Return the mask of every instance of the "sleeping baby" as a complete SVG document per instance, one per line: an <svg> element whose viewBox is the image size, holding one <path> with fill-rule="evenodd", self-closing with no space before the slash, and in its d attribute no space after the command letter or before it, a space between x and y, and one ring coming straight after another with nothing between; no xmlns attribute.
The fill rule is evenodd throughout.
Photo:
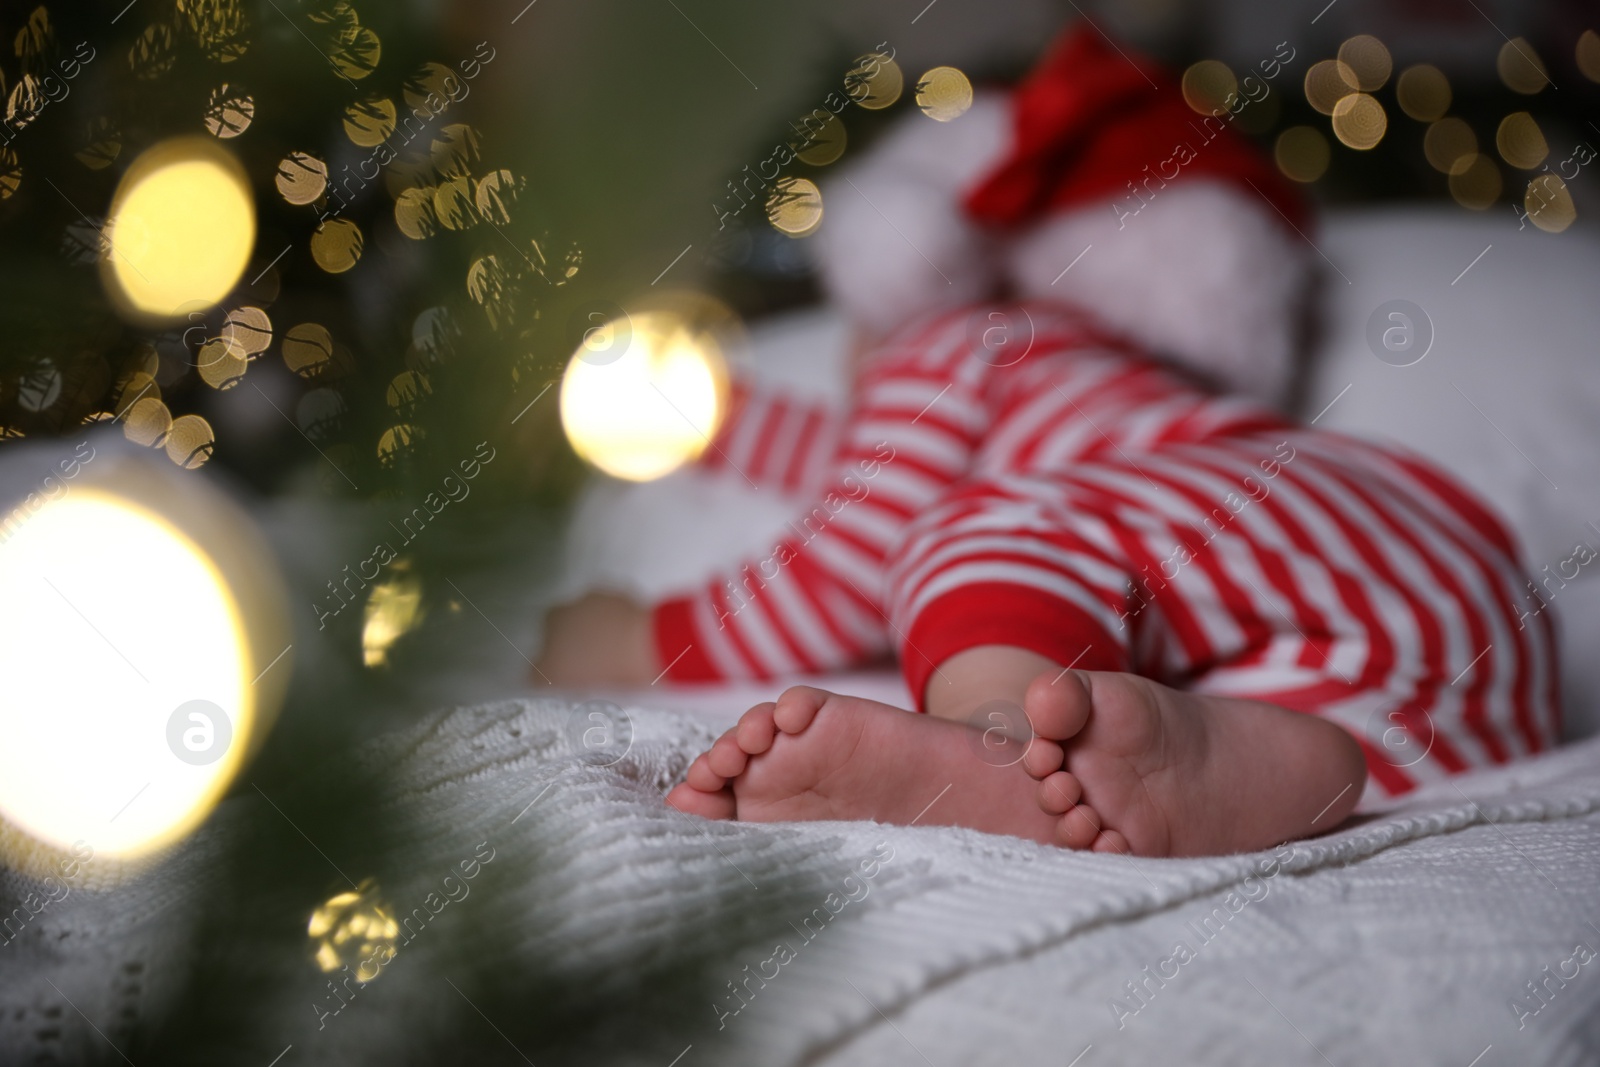
<svg viewBox="0 0 1600 1067"><path fill-rule="evenodd" d="M1199 116L1155 66L1074 28L1014 92L986 96L948 125L914 115L826 198L830 217L817 238L824 282L863 336L848 414L741 386L702 466L784 489L801 500L790 538L687 595L648 607L599 593L551 612L540 669L559 685L755 679L833 671L895 653L916 710L798 685L755 707L696 760L666 802L698 817L758 821L853 819L966 827L1080 849L1163 857L1248 851L1332 829L1366 796L1397 795L1429 780L1541 751L1558 738L1556 661L1548 617L1518 613L1528 579L1505 527L1471 492L1419 457L1294 422L1279 412L1292 376L1297 301L1310 275L1305 205L1230 127L1234 106ZM1252 101L1288 59L1279 52L1242 86Z"/></svg>

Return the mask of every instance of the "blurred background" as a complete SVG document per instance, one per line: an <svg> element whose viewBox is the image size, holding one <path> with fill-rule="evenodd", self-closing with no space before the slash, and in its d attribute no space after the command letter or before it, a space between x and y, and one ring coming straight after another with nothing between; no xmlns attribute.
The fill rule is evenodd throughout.
<svg viewBox="0 0 1600 1067"><path fill-rule="evenodd" d="M882 0L755 5L724 0L465 0L145 0L40 4L0 5L0 505L6 509L0 588L16 591L4 665L45 680L4 697L12 775L82 724L39 715L66 691L117 708L126 679L81 675L82 649L51 639L50 620L86 621L133 671L159 661L179 681L148 699L161 720L205 671L217 675L212 702L240 739L204 777L175 785L148 826L100 852L135 857L190 834L230 789L256 806L231 822L208 890L231 895L228 913L204 910L178 998L210 1008L186 1018L196 1050L215 1049L242 1016L213 980L248 968L254 938L306 939L307 902L329 898L323 933L369 905L329 892L327 867L304 847L309 820L319 847L342 857L380 855L385 830L348 755L362 739L437 705L498 695L532 677L538 591L559 576L563 525L587 478L653 479L692 458L711 435L745 324L820 300L806 240L829 220L815 180L861 154L892 122L921 110L931 122L957 120L977 84L1015 81L1061 28L1080 18L1173 66L1196 113L1210 114L1275 57L1283 67L1236 122L1323 206L1424 202L1559 234L1586 228L1600 210L1600 15L1583 0L1312 0L1308 3L1048 0ZM37 873L72 845L71 820L46 833L61 804L11 792L0 854L14 870ZM634 392L670 394L676 414L655 419L633 395L585 382L627 351L645 351ZM44 593L5 576L51 558L77 583ZM115 1033L135 1052L175 1041L135 1013ZM73 483L113 504L39 521ZM19 788L46 791L96 778L71 762ZM106 787L106 809L145 797L136 774ZM305 954L329 971L346 961L315 938ZM774 181L748 179L776 154L791 157ZM238 906L261 918L248 936L236 928ZM248 787L234 777L259 749Z"/></svg>

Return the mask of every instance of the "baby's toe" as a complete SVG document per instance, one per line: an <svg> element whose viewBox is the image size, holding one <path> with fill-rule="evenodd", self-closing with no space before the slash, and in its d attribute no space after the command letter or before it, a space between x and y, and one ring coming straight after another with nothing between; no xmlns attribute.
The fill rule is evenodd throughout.
<svg viewBox="0 0 1600 1067"><path fill-rule="evenodd" d="M737 742L734 731L730 730L719 738L705 755L709 769L727 780L742 774L749 760L749 755L740 748Z"/></svg>
<svg viewBox="0 0 1600 1067"><path fill-rule="evenodd" d="M1069 670L1055 674L1042 673L1030 684L1024 698L1024 709L1035 731L1040 737L1064 741L1078 734L1087 723L1092 707L1086 676L1083 672Z"/></svg>
<svg viewBox="0 0 1600 1067"><path fill-rule="evenodd" d="M710 768L708 759L709 753L702 753L691 764L686 774L685 783L692 788L704 792L717 792L726 787L727 779L717 774Z"/></svg>
<svg viewBox="0 0 1600 1067"><path fill-rule="evenodd" d="M823 704L832 694L823 690L806 686L793 686L783 692L774 706L773 719L776 728L788 734L802 733L812 722Z"/></svg>
<svg viewBox="0 0 1600 1067"><path fill-rule="evenodd" d="M1056 834L1058 842L1066 847L1074 849L1086 849L1091 846L1101 831L1101 821L1098 813L1088 806L1079 804L1067 812L1057 823Z"/></svg>
<svg viewBox="0 0 1600 1067"><path fill-rule="evenodd" d="M1041 781L1037 791L1038 803L1046 813L1059 815L1068 812L1078 803L1082 795L1081 785L1076 777L1068 772L1058 771Z"/></svg>
<svg viewBox="0 0 1600 1067"><path fill-rule="evenodd" d="M751 755L757 755L765 752L772 746L777 730L774 720L775 703L769 702L755 706L746 712L735 729L735 738L741 750Z"/></svg>
<svg viewBox="0 0 1600 1067"><path fill-rule="evenodd" d="M724 820L732 819L735 813L735 799L731 791L725 790L706 792L685 783L675 787L667 794L665 801L668 805L680 811L703 818Z"/></svg>
<svg viewBox="0 0 1600 1067"><path fill-rule="evenodd" d="M1132 851L1124 835L1115 830L1103 829L1096 838L1091 847L1094 852L1107 852L1131 855Z"/></svg>
<svg viewBox="0 0 1600 1067"><path fill-rule="evenodd" d="M1053 741L1040 737L1034 737L1023 754L1022 766L1031 777L1042 780L1061 769L1065 761L1065 754L1062 746Z"/></svg>

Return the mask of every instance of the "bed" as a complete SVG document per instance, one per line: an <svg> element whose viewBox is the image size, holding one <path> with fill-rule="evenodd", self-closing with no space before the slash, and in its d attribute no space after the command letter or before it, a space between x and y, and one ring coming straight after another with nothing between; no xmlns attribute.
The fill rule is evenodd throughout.
<svg viewBox="0 0 1600 1067"><path fill-rule="evenodd" d="M458 673L433 679L427 698L458 704L373 733L345 775L378 796L384 829L362 860L402 916L439 889L442 876L487 848L472 886L407 936L378 980L341 992L272 930L302 927L315 898L303 884L256 895L222 969L239 983L228 995L198 986L191 963L220 928L209 899L227 882L218 869L252 820L277 818L247 785L157 871L42 912L39 938L1 948L0 1048L74 1062L169 1048L240 1063L479 1062L820 1065L1435 1064L1459 1067L1600 1063L1600 737L1600 579L1592 568L1565 580L1549 601L1562 626L1569 745L1534 761L1450 780L1372 810L1326 836L1253 855L1171 861L1072 853L963 830L852 823L753 825L697 822L659 802L702 746L772 688L740 685L568 695L526 686L522 652L537 636L512 625ZM1403 210L1334 216L1313 238L1327 266L1327 301L1303 409L1322 426L1397 439L1453 468L1507 513L1535 572L1570 558L1577 541L1600 545L1600 481L1593 477L1600 381L1590 372L1600 317L1589 290L1600 273L1600 242L1591 234L1517 231L1514 218ZM595 485L580 503L557 579L530 595L543 604L601 585L654 596L692 581L730 553L762 545L788 516L785 502L687 473L645 486ZM749 372L805 391L837 390L840 325L825 309L784 316L752 330ZM1374 309L1395 299L1423 308L1432 340L1420 360L1380 359L1366 340ZM467 585L487 618L535 618L513 582ZM905 704L896 674L875 672L817 680L828 686ZM44 983L78 992L67 1010Z"/></svg>

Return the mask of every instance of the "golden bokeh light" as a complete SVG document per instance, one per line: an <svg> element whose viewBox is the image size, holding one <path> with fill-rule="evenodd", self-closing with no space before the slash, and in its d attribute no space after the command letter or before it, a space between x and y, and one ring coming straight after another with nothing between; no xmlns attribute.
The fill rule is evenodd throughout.
<svg viewBox="0 0 1600 1067"><path fill-rule="evenodd" d="M1591 81L1600 82L1600 35L1590 28L1581 34L1575 47L1575 62L1580 72Z"/></svg>
<svg viewBox="0 0 1600 1067"><path fill-rule="evenodd" d="M395 641L421 624L425 613L422 606L422 589L420 579L410 572L405 560L396 560L391 566L392 576L372 586L365 605L362 635L363 664L371 669L388 665L388 653Z"/></svg>
<svg viewBox="0 0 1600 1067"><path fill-rule="evenodd" d="M1332 115L1335 107L1343 98L1359 90L1359 81L1354 71L1346 64L1338 60L1322 60L1312 65L1308 70L1304 80L1304 90L1307 101L1314 109L1325 115Z"/></svg>
<svg viewBox="0 0 1600 1067"><path fill-rule="evenodd" d="M242 3L238 0L179 0L177 7L204 54L209 58L221 63L233 62L245 54L249 44L249 25Z"/></svg>
<svg viewBox="0 0 1600 1067"><path fill-rule="evenodd" d="M1427 129L1424 139L1424 151L1426 159L1435 170L1447 174L1454 174L1470 164L1478 149L1477 139L1470 126L1460 118L1450 117L1432 123Z"/></svg>
<svg viewBox="0 0 1600 1067"><path fill-rule="evenodd" d="M797 158L808 165L825 166L834 162L842 156L847 146L847 135L844 123L835 115L830 114L819 122L808 117L801 127L805 132L805 139L795 144Z"/></svg>
<svg viewBox="0 0 1600 1067"><path fill-rule="evenodd" d="M177 61L176 44L172 28L167 22L153 22L143 30L130 47L128 55L129 68L140 80L154 80L168 73Z"/></svg>
<svg viewBox="0 0 1600 1067"><path fill-rule="evenodd" d="M151 370L141 370L131 373L121 385L114 413L119 416L135 403L143 398L152 396L159 399L162 394Z"/></svg>
<svg viewBox="0 0 1600 1067"><path fill-rule="evenodd" d="M459 81L459 76L449 68L438 62L426 62L405 80L402 87L402 94L407 107L415 113L431 118L433 113L428 107L428 100L448 102L449 98L446 88L454 80Z"/></svg>
<svg viewBox="0 0 1600 1067"><path fill-rule="evenodd" d="M440 183L434 191L433 202L434 215L441 226L451 230L462 230L472 226L477 222L470 178L461 176Z"/></svg>
<svg viewBox="0 0 1600 1067"><path fill-rule="evenodd" d="M1437 121L1447 113L1452 99L1452 93L1448 79L1438 68L1429 64L1419 64L1407 68L1398 78L1396 84L1397 100L1402 111L1414 120L1425 122Z"/></svg>
<svg viewBox="0 0 1600 1067"><path fill-rule="evenodd" d="M1181 89L1185 101L1191 109L1202 115L1211 116L1227 110L1231 99L1237 97L1238 83L1235 75L1227 65L1218 60L1208 59L1194 63L1184 71L1181 81Z"/></svg>
<svg viewBox="0 0 1600 1067"><path fill-rule="evenodd" d="M511 277L496 255L490 254L475 259L469 266L466 278L468 295L477 303L488 306L496 304L505 296Z"/></svg>
<svg viewBox="0 0 1600 1067"><path fill-rule="evenodd" d="M784 178L775 183L767 199L766 212L772 227L789 237L802 238L814 233L821 225L823 214L823 204L820 191L816 184L805 178Z"/></svg>
<svg viewBox="0 0 1600 1067"><path fill-rule="evenodd" d="M1301 125L1286 129L1277 139L1274 152L1275 160L1281 172L1292 180L1304 183L1316 181L1326 172L1331 156L1331 149L1325 136L1316 128Z"/></svg>
<svg viewBox="0 0 1600 1067"><path fill-rule="evenodd" d="M143 152L123 176L114 195L106 229L109 253L102 262L102 276L110 293L124 311L139 319L166 319L219 302L238 282L253 250L256 232L255 209L247 178L234 158L209 137L195 136L167 141Z"/></svg>
<svg viewBox="0 0 1600 1067"><path fill-rule="evenodd" d="M92 847L95 862L127 860L160 848L190 832L207 816L265 733L289 673L288 638L281 583L257 535L237 508L197 478L131 459L101 459L117 469L87 470L66 494L29 513L16 512L4 520L9 535L0 547L0 594L9 609L0 617L0 667L8 681L8 698L0 707L0 841L17 831L53 850ZM27 863L12 841L0 860Z"/></svg>
<svg viewBox="0 0 1600 1067"><path fill-rule="evenodd" d="M425 436L425 431L417 425L401 423L386 429L379 439L376 450L376 455L380 465L386 469L394 469L413 455Z"/></svg>
<svg viewBox="0 0 1600 1067"><path fill-rule="evenodd" d="M929 117L942 122L951 121L963 114L971 107L974 95L970 81L960 69L948 66L938 66L924 73L915 86L915 98L917 106Z"/></svg>
<svg viewBox="0 0 1600 1067"><path fill-rule="evenodd" d="M196 357L196 364L201 378L206 384L219 391L234 387L246 374L248 367L247 355L236 346L224 340L216 340L203 345Z"/></svg>
<svg viewBox="0 0 1600 1067"><path fill-rule="evenodd" d="M560 414L566 437L580 457L609 475L632 481L648 481L665 475L699 456L713 438L724 411L726 380L722 349L714 334L670 311L632 314L626 324L606 327L606 336L627 336L621 351L608 346L604 361L588 359L589 351L581 346L568 364L560 388Z"/></svg>
<svg viewBox="0 0 1600 1067"><path fill-rule="evenodd" d="M419 371L407 370L396 375L389 384L386 391L386 403L399 414L409 416L421 400L432 394L432 385L427 375Z"/></svg>
<svg viewBox="0 0 1600 1067"><path fill-rule="evenodd" d="M1387 83L1392 69L1392 59L1386 46L1376 37L1369 35L1358 35L1343 42L1338 53L1338 60L1348 66L1355 76L1360 90L1370 93L1375 91Z"/></svg>
<svg viewBox="0 0 1600 1067"><path fill-rule="evenodd" d="M510 208L516 201L524 184L509 169L500 169L490 173L477 182L474 192L474 204L479 215L493 225L503 226L511 222Z"/></svg>
<svg viewBox="0 0 1600 1067"><path fill-rule="evenodd" d="M224 83L211 92L203 120L207 131L220 139L230 139L244 133L252 123L255 113L255 104L252 96Z"/></svg>
<svg viewBox="0 0 1600 1067"><path fill-rule="evenodd" d="M310 248L313 259L321 269L329 273L341 273L349 270L359 261L364 247L364 235L356 223L348 219L334 218L320 224L311 237Z"/></svg>
<svg viewBox="0 0 1600 1067"><path fill-rule="evenodd" d="M440 176L446 178L470 178L473 166L481 157L480 136L470 125L458 124L444 126L430 144L430 161Z"/></svg>
<svg viewBox="0 0 1600 1067"><path fill-rule="evenodd" d="M20 131L31 124L48 103L41 82L30 74L24 73L13 88L6 102L4 117L6 125L15 131Z"/></svg>
<svg viewBox="0 0 1600 1067"><path fill-rule="evenodd" d="M1513 91L1523 95L1533 95L1552 84L1542 60L1533 47L1525 38L1518 37L1507 41L1501 48L1497 57L1497 71L1503 83Z"/></svg>
<svg viewBox="0 0 1600 1067"><path fill-rule="evenodd" d="M1387 129L1387 115L1381 104L1373 97L1364 93L1354 93L1343 98L1335 105L1332 117L1332 127L1339 140L1347 146L1359 150L1368 150L1379 144Z"/></svg>
<svg viewBox="0 0 1600 1067"><path fill-rule="evenodd" d="M1524 208L1528 217L1539 229L1553 233L1562 232L1576 222L1577 214L1573 200L1565 182L1556 174L1544 173L1537 176L1530 181L1524 197Z"/></svg>
<svg viewBox="0 0 1600 1067"><path fill-rule="evenodd" d="M1549 154L1548 144L1539 126L1528 112L1520 111L1506 116L1499 125L1496 136L1496 146L1501 156L1508 164L1519 169L1531 170L1539 166Z"/></svg>
<svg viewBox="0 0 1600 1067"><path fill-rule="evenodd" d="M336 73L349 80L358 80L364 78L375 70L381 58L381 41L369 27L359 26L347 43L339 43L329 54L328 58Z"/></svg>
<svg viewBox="0 0 1600 1067"><path fill-rule="evenodd" d="M903 72L893 59L883 53L871 53L861 57L844 78L845 93L858 105L871 111L886 108L897 102L904 88Z"/></svg>
<svg viewBox="0 0 1600 1067"><path fill-rule="evenodd" d="M324 195L327 185L327 168L323 161L304 152L296 151L289 153L278 165L275 181L276 186L286 202L299 206L311 204Z"/></svg>
<svg viewBox="0 0 1600 1067"><path fill-rule="evenodd" d="M344 110L343 129L350 141L359 147L376 147L388 139L395 129L397 114L393 101L381 96L353 102Z"/></svg>
<svg viewBox="0 0 1600 1067"><path fill-rule="evenodd" d="M162 445L173 423L172 415L163 400L147 395L130 405L123 415L123 431L126 438L136 444L153 447Z"/></svg>
<svg viewBox="0 0 1600 1067"><path fill-rule="evenodd" d="M1503 187L1499 168L1489 156L1479 153L1475 153L1458 161L1457 169L1451 171L1449 177L1449 188L1452 196L1461 206L1474 210L1485 210L1498 200Z"/></svg>
<svg viewBox="0 0 1600 1067"><path fill-rule="evenodd" d="M271 319L260 307L245 305L230 310L225 318L220 338L247 357L262 353L270 344L273 336Z"/></svg>
<svg viewBox="0 0 1600 1067"><path fill-rule="evenodd" d="M281 348L284 361L290 371L304 378L312 378L322 374L328 367L333 357L333 341L327 328L313 321L293 326L285 335Z"/></svg>
<svg viewBox="0 0 1600 1067"><path fill-rule="evenodd" d="M317 907L308 921L307 935L316 946L312 957L321 971L331 973L347 966L351 968L358 983L368 984L380 975L383 967L396 955L400 929L391 906L381 896L376 882L369 878L363 880L354 890L338 893Z"/></svg>
<svg viewBox="0 0 1600 1067"><path fill-rule="evenodd" d="M7 147L0 146L0 201L8 199L15 193L20 184L22 173L20 162L15 152Z"/></svg>
<svg viewBox="0 0 1600 1067"><path fill-rule="evenodd" d="M204 465L214 451L215 435L208 421L201 416L194 414L187 414L174 419L164 444L167 456L172 462L185 469L194 469Z"/></svg>
<svg viewBox="0 0 1600 1067"><path fill-rule="evenodd" d="M395 200L394 215L397 227L407 238L419 240L432 236L439 229L439 221L435 213L435 190L432 186L405 189Z"/></svg>

